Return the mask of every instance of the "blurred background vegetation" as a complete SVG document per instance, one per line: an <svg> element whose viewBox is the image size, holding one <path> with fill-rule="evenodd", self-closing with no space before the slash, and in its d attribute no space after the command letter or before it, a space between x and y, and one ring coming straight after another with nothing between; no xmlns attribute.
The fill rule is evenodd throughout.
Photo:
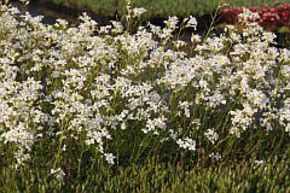
<svg viewBox="0 0 290 193"><path fill-rule="evenodd" d="M270 5L274 5L277 1L273 0L133 0L134 6L147 8L147 17L166 17L176 15L180 17L185 16L191 14L199 16L211 13L215 11L218 5L224 3L229 4L235 6L247 6L245 7L254 6L262 6L266 4ZM66 5L74 7L80 9L89 9L98 14L102 15L113 16L117 12L120 14L124 14L125 0L53 0L54 3L61 5ZM290 3L290 0L280 0L279 3Z"/></svg>

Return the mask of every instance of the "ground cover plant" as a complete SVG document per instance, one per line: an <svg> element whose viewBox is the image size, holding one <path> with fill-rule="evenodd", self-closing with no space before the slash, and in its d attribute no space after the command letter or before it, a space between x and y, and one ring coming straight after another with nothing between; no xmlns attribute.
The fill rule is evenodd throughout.
<svg viewBox="0 0 290 193"><path fill-rule="evenodd" d="M152 18L157 17L166 17L170 16L175 15L182 17L186 16L190 14L199 15L209 14L215 12L216 8L222 3L226 3L230 5L239 7L244 6L248 7L251 6L256 6L260 7L266 4L273 6L276 1L274 0L223 0L225 1L217 0L202 0L204 1L196 0L140 0L134 0L135 6L142 7L148 9L147 16ZM117 10L120 14L125 13L124 8L126 4L126 0L97 0L99 1L91 0L53 0L53 3L70 5L79 8L88 8L92 10L98 14L114 16ZM280 3L289 3L289 0L279 0Z"/></svg>
<svg viewBox="0 0 290 193"><path fill-rule="evenodd" d="M183 29L188 28L195 30L197 24L195 18L190 16L182 20L171 16L165 23L167 27L163 28L149 24L138 27L136 21L145 10L141 8L133 8L130 1L127 5L127 25L112 20L112 25L100 26L84 13L80 18L80 24L72 27L64 20L59 20L53 25L42 24L41 17L32 17L28 14L2 2L0 10L0 152L0 183L2 192L215 192L289 192L290 179L289 172L290 92L290 54L288 49L279 49L272 46L275 36L272 32L265 31L256 21L258 15L244 9L236 26L228 25L223 33L217 35L209 33L203 37L192 33L191 43L181 41Z"/></svg>

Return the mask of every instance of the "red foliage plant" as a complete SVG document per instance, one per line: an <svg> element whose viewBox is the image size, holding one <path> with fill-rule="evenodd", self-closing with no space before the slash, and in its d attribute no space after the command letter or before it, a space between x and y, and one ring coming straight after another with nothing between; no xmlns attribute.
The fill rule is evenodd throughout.
<svg viewBox="0 0 290 193"><path fill-rule="evenodd" d="M273 7L266 5L262 7L249 7L248 9L253 12L257 12L258 13L260 17L256 22L257 22L266 29L274 31L283 27L290 28L290 4L283 4L275 3L277 4ZM234 7L226 5L226 6L221 7L219 14L221 23L231 24L235 25L238 21L238 15L243 12L241 7Z"/></svg>

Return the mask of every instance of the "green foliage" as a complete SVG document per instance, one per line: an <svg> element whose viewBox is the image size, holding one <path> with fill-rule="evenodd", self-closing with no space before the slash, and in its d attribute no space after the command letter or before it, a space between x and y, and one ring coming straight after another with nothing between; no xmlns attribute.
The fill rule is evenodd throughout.
<svg viewBox="0 0 290 193"><path fill-rule="evenodd" d="M78 164L87 165L80 170L80 172L62 181L54 178L43 168L34 168L33 166L22 168L18 171L12 170L5 168L1 164L1 177L0 181L1 191L6 193L10 192L41 193L50 192L48 193L91 192L105 192L112 193L129 192L127 193L140 192L152 193L159 192L165 193L212 192L218 193L259 192L289 192L290 188L289 163L275 160L271 163L261 166L254 164L254 160L248 161L242 161L238 164L228 165L213 163L209 167L199 166L195 166L189 169L180 163L175 165L166 164L161 162L150 160L143 164L134 164L129 167L113 166L109 166L98 160L92 165L86 163L85 159L80 160L75 160Z"/></svg>
<svg viewBox="0 0 290 193"><path fill-rule="evenodd" d="M202 0L204 1L196 0L134 0L134 5L138 7L145 7L148 11L147 16L152 17L166 17L172 15L183 16L191 14L197 15L201 15L211 13L216 9L219 4L225 3L236 6L261 6L266 4L273 5L275 1L273 0L254 0L256 1L248 0ZM98 14L113 15L117 11L124 14L125 0L53 0L56 4L64 3L76 6L78 8L89 8ZM281 0L278 2L285 3L290 2L287 0Z"/></svg>

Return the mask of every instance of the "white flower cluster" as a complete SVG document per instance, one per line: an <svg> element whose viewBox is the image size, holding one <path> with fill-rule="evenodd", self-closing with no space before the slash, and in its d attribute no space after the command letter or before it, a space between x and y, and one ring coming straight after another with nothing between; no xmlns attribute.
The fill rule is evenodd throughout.
<svg viewBox="0 0 290 193"><path fill-rule="evenodd" d="M209 141L213 144L219 139L219 135L216 133L214 129L208 129L206 133L205 131L205 135Z"/></svg>
<svg viewBox="0 0 290 193"><path fill-rule="evenodd" d="M54 176L56 176L54 177L58 180L63 180L63 178L64 178L66 174L64 172L61 168L56 168L58 169L51 169L51 170L50 174Z"/></svg>
<svg viewBox="0 0 290 193"><path fill-rule="evenodd" d="M195 151L196 149L196 141L193 140L187 137L184 139L179 139L175 142L179 145L180 148L186 149L191 151Z"/></svg>
<svg viewBox="0 0 290 193"><path fill-rule="evenodd" d="M41 23L41 17L31 17L28 13L22 14L15 8L3 4L0 9L0 124L1 148L7 148L7 145L13 144L15 148L15 156L19 164L25 163L37 142L47 138L68 150L71 142L83 141L85 145L94 147L111 165L115 163L114 149L110 149L110 145L118 133L141 133L163 139L169 139L183 149L194 151L198 148L205 148L202 142L208 140L213 144L229 135L241 137L244 132L255 129L257 132L266 133L272 130L290 132L290 100L289 96L290 68L289 51L285 49L278 49L270 46L274 37L273 33L267 32L254 23L245 24L243 29L237 29L231 25L221 36L212 35L202 42L200 36L194 34L190 45L184 42L178 42L178 47L172 47L173 34L178 27L179 20L175 17L169 18L164 29L150 24L144 27L140 27L136 33L123 33L122 23L114 22L109 26L99 26L85 14L80 18L81 24L76 27L71 27L63 20L59 20L53 25L45 25ZM186 27L196 28L196 20L192 16L184 21ZM255 17L247 12L240 19L246 21ZM53 174L58 173L60 177L66 175L59 170L52 170ZM135 16L144 13L143 9L135 9ZM182 50L184 46L190 47L190 52Z"/></svg>

